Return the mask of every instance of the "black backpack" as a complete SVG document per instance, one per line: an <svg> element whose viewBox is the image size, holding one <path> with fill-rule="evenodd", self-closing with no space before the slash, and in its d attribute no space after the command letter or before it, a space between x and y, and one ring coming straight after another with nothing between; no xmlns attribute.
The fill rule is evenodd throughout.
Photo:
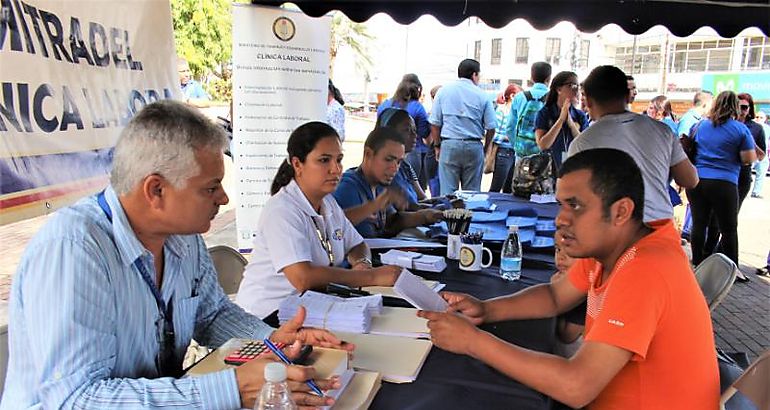
<svg viewBox="0 0 770 410"><path fill-rule="evenodd" d="M514 195L522 197L529 198L531 194L551 194L555 192L554 185L554 164L550 152L546 151L524 157L516 164L512 181L512 190Z"/></svg>

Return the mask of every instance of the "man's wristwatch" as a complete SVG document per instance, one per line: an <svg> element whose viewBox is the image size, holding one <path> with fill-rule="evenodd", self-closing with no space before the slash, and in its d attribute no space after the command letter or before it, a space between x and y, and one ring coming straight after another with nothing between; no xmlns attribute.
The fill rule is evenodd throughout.
<svg viewBox="0 0 770 410"><path fill-rule="evenodd" d="M371 268L372 264L372 261L367 257L363 257L351 263L351 266L354 266L361 263L364 263L370 266Z"/></svg>

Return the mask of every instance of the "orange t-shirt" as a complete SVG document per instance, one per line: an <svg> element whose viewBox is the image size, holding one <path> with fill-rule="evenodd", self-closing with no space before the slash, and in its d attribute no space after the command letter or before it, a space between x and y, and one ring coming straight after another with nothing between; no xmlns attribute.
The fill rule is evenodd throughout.
<svg viewBox="0 0 770 410"><path fill-rule="evenodd" d="M654 230L631 247L622 255L606 281L601 283L602 265L593 259L580 259L570 270L568 276L572 284L587 294L588 306L586 320L585 341L603 343L619 347L634 353L631 359L588 407L592 410L616 409L620 410L649 409L717 409L719 397L719 378L711 320L707 305L679 242L679 236L671 220L650 225Z"/></svg>

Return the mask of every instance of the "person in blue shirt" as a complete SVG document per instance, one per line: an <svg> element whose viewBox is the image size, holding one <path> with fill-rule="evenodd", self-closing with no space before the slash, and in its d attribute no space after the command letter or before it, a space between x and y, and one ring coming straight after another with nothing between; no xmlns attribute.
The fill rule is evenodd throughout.
<svg viewBox="0 0 770 410"><path fill-rule="evenodd" d="M738 181L741 164L749 164L757 158L753 139L747 127L736 120L739 112L738 96L730 91L724 91L717 96L707 118L698 123L693 131L696 143L695 165L700 181L694 188L686 190L690 201L692 216L691 243L693 264L697 265L713 252L706 244L706 229L711 218L715 217L722 235L721 242L722 252L738 266L738 237L737 233L738 211Z"/></svg>
<svg viewBox="0 0 770 410"><path fill-rule="evenodd" d="M693 100L693 107L680 117L676 132L678 138L684 135L689 135L693 126L700 121L705 113L708 112L712 104L713 98L713 94L709 91L703 90L695 93Z"/></svg>
<svg viewBox="0 0 770 410"><path fill-rule="evenodd" d="M444 195L453 194L461 185L463 190L480 191L484 157L484 147L489 147L497 125L493 103L487 94L478 87L480 76L480 64L474 59L465 59L458 65L458 80L450 84L444 85L437 93L430 116L431 132L430 136L439 165L440 193Z"/></svg>
<svg viewBox="0 0 770 410"><path fill-rule="evenodd" d="M651 118L664 123L671 129L674 134L676 134L678 130L678 125L669 100L665 95L658 95L650 101L645 113Z"/></svg>
<svg viewBox="0 0 770 410"><path fill-rule="evenodd" d="M417 139L417 134L415 128L415 124L408 112L402 109L390 108L382 110L378 117L375 128L388 127L397 131L403 138L407 159L411 152L415 149ZM400 165L399 170L393 181L393 185L398 186L404 194L410 209L416 208L418 201L426 200L427 196L419 184L417 173L410 163L405 159Z"/></svg>
<svg viewBox="0 0 770 410"><path fill-rule="evenodd" d="M83 408L106 409L161 407L221 409L252 408L263 381L263 368L272 359L257 359L240 366L197 377L182 377L182 359L193 336L203 346L218 347L230 338L269 339L291 345L290 355L298 353L299 343L351 349L327 331L302 328L305 313L303 308L294 319L275 330L231 302L218 283L217 275L200 233L207 231L220 206L229 202L221 183L224 176L223 152L228 142L221 128L187 105L169 99L145 106L124 128L115 148L110 184L104 191L57 212L31 240L21 260L13 281L9 309L9 366L0 409L29 408ZM290 366L288 372L295 401L311 406L332 405L333 399L307 394L302 382L314 374L309 368ZM322 390L340 384L332 380L319 380Z"/></svg>
<svg viewBox="0 0 770 410"><path fill-rule="evenodd" d="M178 61L178 71L180 82L180 87L183 97L183 101L195 107L204 108L209 106L210 97L203 88L201 84L192 78L191 71L187 60L180 58Z"/></svg>
<svg viewBox="0 0 770 410"><path fill-rule="evenodd" d="M537 62L531 65L531 80L534 84L528 91L534 100L541 100L549 91L548 85L551 81L552 69L551 65L545 62ZM526 110L527 103L535 103L532 101L528 101L525 93L521 92L516 94L512 102L507 127L505 134L510 142L514 145L516 138L523 138L525 135L517 135L517 128ZM531 144L536 145L535 127L533 123L532 129L522 130L522 134L532 134ZM520 152L515 152L515 163L523 157L531 154Z"/></svg>
<svg viewBox="0 0 770 410"><path fill-rule="evenodd" d="M543 108L538 112L535 123L535 133L538 147L543 151L549 150L556 168L555 179L571 143L588 125L588 119L586 114L575 106L578 102L579 84L577 74L567 71L563 71L554 76Z"/></svg>
<svg viewBox="0 0 770 410"><path fill-rule="evenodd" d="M499 98L496 113L497 126L492 142L497 146L492 179L489 190L491 192L497 192L510 193L512 190L512 171L514 163L514 154L512 145L505 133L511 119L510 112L513 99L518 92L522 91L521 87L515 84L509 84Z"/></svg>
<svg viewBox="0 0 770 410"><path fill-rule="evenodd" d="M423 88L421 82L416 74L405 74L398 86L392 98L386 100L378 106L377 111L378 119L383 111L389 108L399 108L407 111L414 121L416 134L416 145L413 150L407 152L405 162L409 164L417 175L420 188L424 191L427 187L429 178L428 171L426 164L426 157L429 150L426 141L430 133L430 126L427 113L420 101Z"/></svg>
<svg viewBox="0 0 770 410"><path fill-rule="evenodd" d="M388 127L381 127L373 130L368 136L364 145L364 156L360 166L346 171L333 195L349 220L363 237L367 238L392 236L405 229L423 225L433 224L441 219L443 215L441 211L426 209L413 212L405 211L408 205L401 189L393 183L405 154L403 137L395 130Z"/></svg>

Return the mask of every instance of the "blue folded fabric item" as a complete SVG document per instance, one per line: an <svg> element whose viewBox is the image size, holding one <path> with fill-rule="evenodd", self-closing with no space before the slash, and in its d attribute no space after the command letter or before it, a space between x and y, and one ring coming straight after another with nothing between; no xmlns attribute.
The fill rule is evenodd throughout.
<svg viewBox="0 0 770 410"><path fill-rule="evenodd" d="M493 212L479 212L477 211L473 213L471 221L473 222L486 223L497 222L501 222L505 221L508 215L506 212L495 211Z"/></svg>
<svg viewBox="0 0 770 410"><path fill-rule="evenodd" d="M537 219L535 226L535 230L539 233L550 233L551 237L556 230L555 220L549 218Z"/></svg>
<svg viewBox="0 0 770 410"><path fill-rule="evenodd" d="M553 248L555 243L553 237L539 236L535 236L531 242L527 246L531 248L536 248L540 249L545 248Z"/></svg>
<svg viewBox="0 0 770 410"><path fill-rule="evenodd" d="M470 210L477 211L488 211L492 208L492 203L487 200L480 201L465 201L465 208Z"/></svg>
<svg viewBox="0 0 770 410"><path fill-rule="evenodd" d="M502 242L507 238L508 228L501 223L481 223L471 222L469 229L469 233L480 232L484 234L483 241L497 241ZM430 226L429 234L431 238L442 238L447 237L448 233L446 222L442 221ZM521 242L530 241L535 237L535 230L525 230L520 232L520 238Z"/></svg>
<svg viewBox="0 0 770 410"><path fill-rule="evenodd" d="M514 206L512 207L507 207L508 215L512 216L533 217L538 217L538 212L534 208L527 206Z"/></svg>
<svg viewBox="0 0 770 410"><path fill-rule="evenodd" d="M537 222L537 216L511 216L506 219L506 226L512 226L514 225L520 228L531 227L535 226Z"/></svg>
<svg viewBox="0 0 770 410"><path fill-rule="evenodd" d="M523 245L528 244L532 242L536 236L536 234L534 230L524 228L526 229L520 229L519 232L519 239L520 241Z"/></svg>

